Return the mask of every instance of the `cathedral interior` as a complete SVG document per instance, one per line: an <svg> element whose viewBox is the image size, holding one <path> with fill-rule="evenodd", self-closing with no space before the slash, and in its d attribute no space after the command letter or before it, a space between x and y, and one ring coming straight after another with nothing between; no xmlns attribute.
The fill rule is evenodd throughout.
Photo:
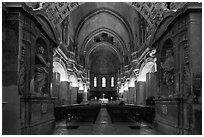
<svg viewBox="0 0 204 137"><path fill-rule="evenodd" d="M202 3L192 2L2 2L2 135L9 135L131 135L202 135Z"/></svg>

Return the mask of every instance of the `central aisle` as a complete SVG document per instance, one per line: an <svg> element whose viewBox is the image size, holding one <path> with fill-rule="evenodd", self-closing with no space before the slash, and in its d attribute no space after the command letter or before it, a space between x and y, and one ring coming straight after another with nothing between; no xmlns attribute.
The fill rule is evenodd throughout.
<svg viewBox="0 0 204 137"><path fill-rule="evenodd" d="M132 129L128 126L132 126L136 125L136 123L129 121L118 121L112 124L111 119L105 107L101 107L101 109L99 113L96 121L94 125L92 122L73 121L69 123L69 125L74 126L80 126L76 129L67 129L66 127L65 120L62 121L56 124L56 128L53 134L56 135L151 135L160 134L157 132L149 125L142 123L140 129Z"/></svg>

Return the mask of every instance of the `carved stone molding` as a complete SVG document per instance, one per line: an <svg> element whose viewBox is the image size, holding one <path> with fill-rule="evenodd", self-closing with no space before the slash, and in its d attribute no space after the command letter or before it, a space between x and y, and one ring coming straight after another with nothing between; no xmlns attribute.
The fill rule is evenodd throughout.
<svg viewBox="0 0 204 137"><path fill-rule="evenodd" d="M25 60L26 56L26 43L27 43L26 41L22 41L23 43L20 48L20 54L19 52L20 56L19 60L20 64L19 66L18 80L19 94L21 95L25 94L25 88L26 84L25 86L26 82L25 83L26 79L26 64Z"/></svg>

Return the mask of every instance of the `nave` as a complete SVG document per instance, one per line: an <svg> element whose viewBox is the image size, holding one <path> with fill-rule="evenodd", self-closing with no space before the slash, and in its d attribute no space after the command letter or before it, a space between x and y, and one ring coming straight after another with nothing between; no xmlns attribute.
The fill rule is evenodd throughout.
<svg viewBox="0 0 204 137"><path fill-rule="evenodd" d="M146 121L142 121L142 123L139 123L129 119L116 119L118 120L113 123L112 123L110 116L107 111L105 105L103 105L100 110L95 123L93 123L90 121L78 120L74 120L66 124L66 120L64 120L64 119L57 122L56 121L56 126L54 130L53 135L160 135L161 133L154 128L153 123L148 122ZM78 128L74 129L68 129L69 126L78 126ZM130 127L128 126L132 126L133 128L133 129Z"/></svg>
<svg viewBox="0 0 204 137"><path fill-rule="evenodd" d="M202 2L197 2L2 2L2 101L2 135L17 135L84 134L133 134L138 135L142 134L185 135L202 135L202 36ZM76 125L78 129L67 129L66 123ZM130 129L137 128L136 122L140 123L141 129Z"/></svg>

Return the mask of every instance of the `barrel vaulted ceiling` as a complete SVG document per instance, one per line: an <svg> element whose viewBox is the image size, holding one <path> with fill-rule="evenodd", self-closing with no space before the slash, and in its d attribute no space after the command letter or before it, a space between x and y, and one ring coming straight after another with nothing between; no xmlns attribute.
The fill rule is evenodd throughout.
<svg viewBox="0 0 204 137"><path fill-rule="evenodd" d="M73 2L69 3L65 2L60 2L56 3L52 2L46 2L41 4L40 9L45 11L49 20L55 27L55 29L60 31L60 25L64 19L68 17L69 25L68 23L69 32L69 36L72 40L77 46L78 55L80 55L80 59L84 61L83 65L94 73L98 73L102 74L113 73L117 72L121 64L124 64L125 60L130 61L131 48L134 44L135 19L138 17L138 13L145 19L150 28L149 30L154 30L162 19L166 11L179 9L183 4L178 3L176 4L172 3L150 2L129 2L131 3L111 2L89 2L85 3ZM31 5L31 2L26 4Z"/></svg>

